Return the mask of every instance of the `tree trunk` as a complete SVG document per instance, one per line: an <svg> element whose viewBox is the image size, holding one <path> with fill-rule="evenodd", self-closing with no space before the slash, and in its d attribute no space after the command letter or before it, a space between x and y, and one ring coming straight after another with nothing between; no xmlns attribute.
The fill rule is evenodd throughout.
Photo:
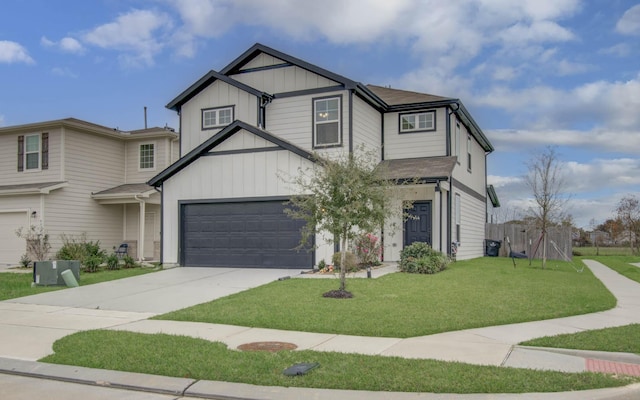
<svg viewBox="0 0 640 400"><path fill-rule="evenodd" d="M346 243L347 235L346 231L343 231L341 239L341 243L340 272L340 290L345 292L346 288Z"/></svg>
<svg viewBox="0 0 640 400"><path fill-rule="evenodd" d="M546 266L547 256L547 234L545 230L543 230L542 235L542 245L543 249L542 250L542 267L544 270Z"/></svg>

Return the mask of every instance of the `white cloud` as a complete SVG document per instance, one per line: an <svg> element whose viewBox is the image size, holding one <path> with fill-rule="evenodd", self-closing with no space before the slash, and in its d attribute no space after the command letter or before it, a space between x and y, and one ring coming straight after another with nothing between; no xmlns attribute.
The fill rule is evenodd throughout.
<svg viewBox="0 0 640 400"><path fill-rule="evenodd" d="M9 64L14 63L19 63L34 64L35 62L29 55L27 50L23 46L18 43L12 41L8 41L0 40L0 63L5 63Z"/></svg>
<svg viewBox="0 0 640 400"><path fill-rule="evenodd" d="M82 39L87 43L106 49L116 50L120 52L119 58L125 66L153 65L155 56L163 49L166 39L165 34L172 26L172 22L169 16L163 13L147 10L133 10L117 17L114 21L97 27L83 35Z"/></svg>
<svg viewBox="0 0 640 400"><path fill-rule="evenodd" d="M66 67L56 67L52 68L51 73L56 76L63 77L75 78L79 77L68 68Z"/></svg>
<svg viewBox="0 0 640 400"><path fill-rule="evenodd" d="M631 35L640 35L640 4L639 4L632 7L627 10L616 24L616 28L617 32L624 34Z"/></svg>
<svg viewBox="0 0 640 400"><path fill-rule="evenodd" d="M79 41L71 37L66 37L60 40L59 42L53 41L44 36L40 40L42 46L56 48L64 52L78 54L83 53L85 49Z"/></svg>
<svg viewBox="0 0 640 400"><path fill-rule="evenodd" d="M620 57L624 57L628 56L631 52L631 49L629 45L625 43L620 43L610 47L602 49L598 52L601 54L607 54L614 55Z"/></svg>

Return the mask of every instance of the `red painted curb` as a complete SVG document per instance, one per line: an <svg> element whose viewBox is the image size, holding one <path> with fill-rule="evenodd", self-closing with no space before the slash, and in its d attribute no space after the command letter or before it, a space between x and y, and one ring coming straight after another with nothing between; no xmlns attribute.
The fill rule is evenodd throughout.
<svg viewBox="0 0 640 400"><path fill-rule="evenodd" d="M592 372L597 372L614 374L634 376L640 376L640 364L634 364L615 362L601 360L591 359L586 358L586 370Z"/></svg>

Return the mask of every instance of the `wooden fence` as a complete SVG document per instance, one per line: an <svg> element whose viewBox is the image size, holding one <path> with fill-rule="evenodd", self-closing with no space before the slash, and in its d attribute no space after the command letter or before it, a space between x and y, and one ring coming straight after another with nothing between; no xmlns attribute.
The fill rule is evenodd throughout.
<svg viewBox="0 0 640 400"><path fill-rule="evenodd" d="M499 252L499 256L509 257L509 247L507 243L507 238L509 238L512 250L519 253L524 253L529 256L533 253L540 238L541 230L522 224L493 224L487 223L485 227L485 239L492 240L501 241L501 247ZM548 230L547 247L547 259L565 260L567 257L571 260L572 254L572 231L570 227L555 227ZM542 259L542 243L540 243L539 247L533 258Z"/></svg>

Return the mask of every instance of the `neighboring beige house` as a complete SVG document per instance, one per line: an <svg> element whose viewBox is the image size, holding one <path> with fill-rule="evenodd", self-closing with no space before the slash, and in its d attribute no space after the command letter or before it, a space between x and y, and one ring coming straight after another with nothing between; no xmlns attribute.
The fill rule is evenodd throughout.
<svg viewBox="0 0 640 400"><path fill-rule="evenodd" d="M86 233L88 240L99 240L102 247L108 251L124 242L130 243L129 254L136 258L159 259L160 221L160 194L145 182L178 158L179 148L179 135L169 128L152 128L126 132L71 118L0 128L0 264L17 264L25 251L25 241L14 234L17 228L41 225L50 236L52 258L61 245L61 235L79 235Z"/></svg>
<svg viewBox="0 0 640 400"><path fill-rule="evenodd" d="M290 220L283 212L283 204L296 190L277 176L297 174L299 169L312 166L311 153L327 154L353 151L361 145L378 150L378 162L385 163L393 178L420 178L421 184L404 187L404 200L413 200L416 219L393 221L404 227L392 234L383 230L384 260L398 260L403 247L415 241L427 241L436 249L450 254L452 241L459 243L457 258L462 259L482 256L487 207L486 155L495 150L459 99L362 84L257 43L220 71L210 71L166 106L180 114L181 138L180 160L150 180L149 184L162 191L162 262L187 266L213 266L309 268L323 260L329 263L336 247L327 240L327 233L319 232L314 237L315 251L296 251L302 222Z"/></svg>

